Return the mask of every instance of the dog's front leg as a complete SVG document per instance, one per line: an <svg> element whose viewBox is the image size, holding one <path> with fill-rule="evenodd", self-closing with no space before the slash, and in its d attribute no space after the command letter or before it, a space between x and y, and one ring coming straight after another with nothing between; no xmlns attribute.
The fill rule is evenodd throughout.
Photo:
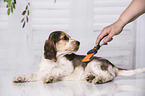
<svg viewBox="0 0 145 96"><path fill-rule="evenodd" d="M30 73L23 75L19 75L13 78L13 82L16 83L22 83L26 82L37 81L38 80L37 75L37 73Z"/></svg>
<svg viewBox="0 0 145 96"><path fill-rule="evenodd" d="M64 66L59 67L59 66L55 67L54 67L48 75L47 73L43 79L43 82L46 83L53 83L59 80L59 81L63 79L63 77L68 76L70 76L71 72L72 74L73 68L70 69L70 70Z"/></svg>
<svg viewBox="0 0 145 96"><path fill-rule="evenodd" d="M57 80L61 80L61 79L63 76L63 70L60 68L56 67L52 69L50 73L46 74L43 78L44 79L42 79L45 84L49 83L53 83L57 81Z"/></svg>

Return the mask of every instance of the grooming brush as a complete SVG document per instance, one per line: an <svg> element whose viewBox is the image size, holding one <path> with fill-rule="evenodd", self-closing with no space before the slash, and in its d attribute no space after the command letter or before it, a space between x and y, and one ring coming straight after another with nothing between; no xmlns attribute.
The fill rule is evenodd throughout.
<svg viewBox="0 0 145 96"><path fill-rule="evenodd" d="M97 52L99 50L101 46L106 45L108 44L106 43L104 43L102 39L103 39L108 35L104 36L96 46L92 49L87 52L87 56L82 59L82 62L86 63L91 61L93 58L93 57ZM101 43L101 41L102 41L102 42Z"/></svg>

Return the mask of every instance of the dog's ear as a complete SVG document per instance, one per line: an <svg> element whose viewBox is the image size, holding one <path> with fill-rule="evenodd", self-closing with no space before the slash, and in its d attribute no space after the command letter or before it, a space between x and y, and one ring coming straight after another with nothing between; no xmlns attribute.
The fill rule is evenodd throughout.
<svg viewBox="0 0 145 96"><path fill-rule="evenodd" d="M51 40L49 39L45 41L44 50L44 55L45 59L47 59L52 60L56 62L57 58L56 60L56 52L57 54L54 42Z"/></svg>

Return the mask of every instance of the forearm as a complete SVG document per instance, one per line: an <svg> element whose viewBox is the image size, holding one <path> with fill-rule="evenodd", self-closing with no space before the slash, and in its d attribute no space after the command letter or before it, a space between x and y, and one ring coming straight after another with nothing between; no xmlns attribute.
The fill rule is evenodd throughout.
<svg viewBox="0 0 145 96"><path fill-rule="evenodd" d="M121 15L118 20L114 23L104 28L98 37L97 40L96 44L98 44L101 39L106 35L108 34L107 38L106 36L104 40L105 43L109 42L114 35L116 35L120 34L124 26L130 22L134 20L142 14L145 13L145 0L133 0L130 4Z"/></svg>
<svg viewBox="0 0 145 96"><path fill-rule="evenodd" d="M134 20L142 14L145 13L145 0L133 0L130 4L121 15L117 22L121 25L120 26L124 27L125 25Z"/></svg>

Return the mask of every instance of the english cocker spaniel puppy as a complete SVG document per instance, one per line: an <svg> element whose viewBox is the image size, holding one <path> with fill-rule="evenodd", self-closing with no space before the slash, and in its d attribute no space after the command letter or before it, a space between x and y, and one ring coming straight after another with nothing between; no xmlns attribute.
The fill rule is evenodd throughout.
<svg viewBox="0 0 145 96"><path fill-rule="evenodd" d="M52 83L61 80L78 80L85 81L90 83L99 84L105 83L111 81L117 76L128 76L133 75L137 73L144 72L145 70L145 68L138 69L132 70L126 70L119 68L118 68L115 66L109 61L103 58L99 57L93 57L92 61L85 63L81 62L81 60L86 56L82 55L78 55L74 54L79 48L80 42L71 38L69 35L64 32L60 31L55 31L50 34L48 40L45 41L44 50L44 56L41 61L39 65L39 71L35 73L29 73L24 75L20 75L13 78L13 82L16 83L20 83L32 81L42 81L45 83Z"/></svg>

